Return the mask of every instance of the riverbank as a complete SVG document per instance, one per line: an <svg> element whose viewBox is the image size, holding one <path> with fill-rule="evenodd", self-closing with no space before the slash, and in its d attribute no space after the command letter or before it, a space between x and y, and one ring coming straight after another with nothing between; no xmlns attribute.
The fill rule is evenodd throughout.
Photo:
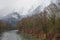
<svg viewBox="0 0 60 40"><path fill-rule="evenodd" d="M18 34L21 35L24 39L21 40L44 40L41 38L36 38L36 36L32 36L31 34L21 33Z"/></svg>

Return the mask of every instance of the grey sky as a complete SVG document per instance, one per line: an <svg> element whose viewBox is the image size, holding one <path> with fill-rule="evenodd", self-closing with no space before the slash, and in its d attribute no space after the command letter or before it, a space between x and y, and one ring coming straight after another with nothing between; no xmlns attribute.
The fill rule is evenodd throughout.
<svg viewBox="0 0 60 40"><path fill-rule="evenodd" d="M31 8L32 8L32 5L35 9L38 5L42 5L43 8L47 6L48 4L49 6L50 0L0 0L0 18L14 11L20 12L24 12L20 14L25 15L26 15L27 11Z"/></svg>

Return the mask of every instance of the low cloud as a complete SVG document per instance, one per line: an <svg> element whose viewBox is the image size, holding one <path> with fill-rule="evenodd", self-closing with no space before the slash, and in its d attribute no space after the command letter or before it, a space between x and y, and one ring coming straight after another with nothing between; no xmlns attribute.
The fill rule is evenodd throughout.
<svg viewBox="0 0 60 40"><path fill-rule="evenodd" d="M10 13L15 11L19 12L19 14L21 14L21 15L26 15L28 11L29 10L32 8L33 9L36 8L38 5L41 5L41 7L43 7L43 8L49 5L51 0L0 0L0 19L1 17L5 16ZM33 7L33 8L32 7Z"/></svg>

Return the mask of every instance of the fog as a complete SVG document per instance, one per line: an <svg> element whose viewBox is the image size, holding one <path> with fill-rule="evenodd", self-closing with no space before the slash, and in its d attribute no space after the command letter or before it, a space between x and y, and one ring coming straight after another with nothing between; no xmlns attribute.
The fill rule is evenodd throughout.
<svg viewBox="0 0 60 40"><path fill-rule="evenodd" d="M1 18L13 12L17 12L22 15L26 15L30 13L28 12L30 9L33 10L38 6L40 5L41 6L41 10L42 10L50 4L52 0L0 0L0 18Z"/></svg>

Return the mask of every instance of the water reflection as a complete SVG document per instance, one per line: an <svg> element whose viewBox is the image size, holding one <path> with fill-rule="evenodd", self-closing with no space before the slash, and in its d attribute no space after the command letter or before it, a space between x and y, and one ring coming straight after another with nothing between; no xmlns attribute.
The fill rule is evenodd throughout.
<svg viewBox="0 0 60 40"><path fill-rule="evenodd" d="M1 35L3 36L0 36L0 40L41 40L36 38L35 38L30 35L22 34L23 33L18 34L17 31L19 30L11 30L13 31L3 32Z"/></svg>

